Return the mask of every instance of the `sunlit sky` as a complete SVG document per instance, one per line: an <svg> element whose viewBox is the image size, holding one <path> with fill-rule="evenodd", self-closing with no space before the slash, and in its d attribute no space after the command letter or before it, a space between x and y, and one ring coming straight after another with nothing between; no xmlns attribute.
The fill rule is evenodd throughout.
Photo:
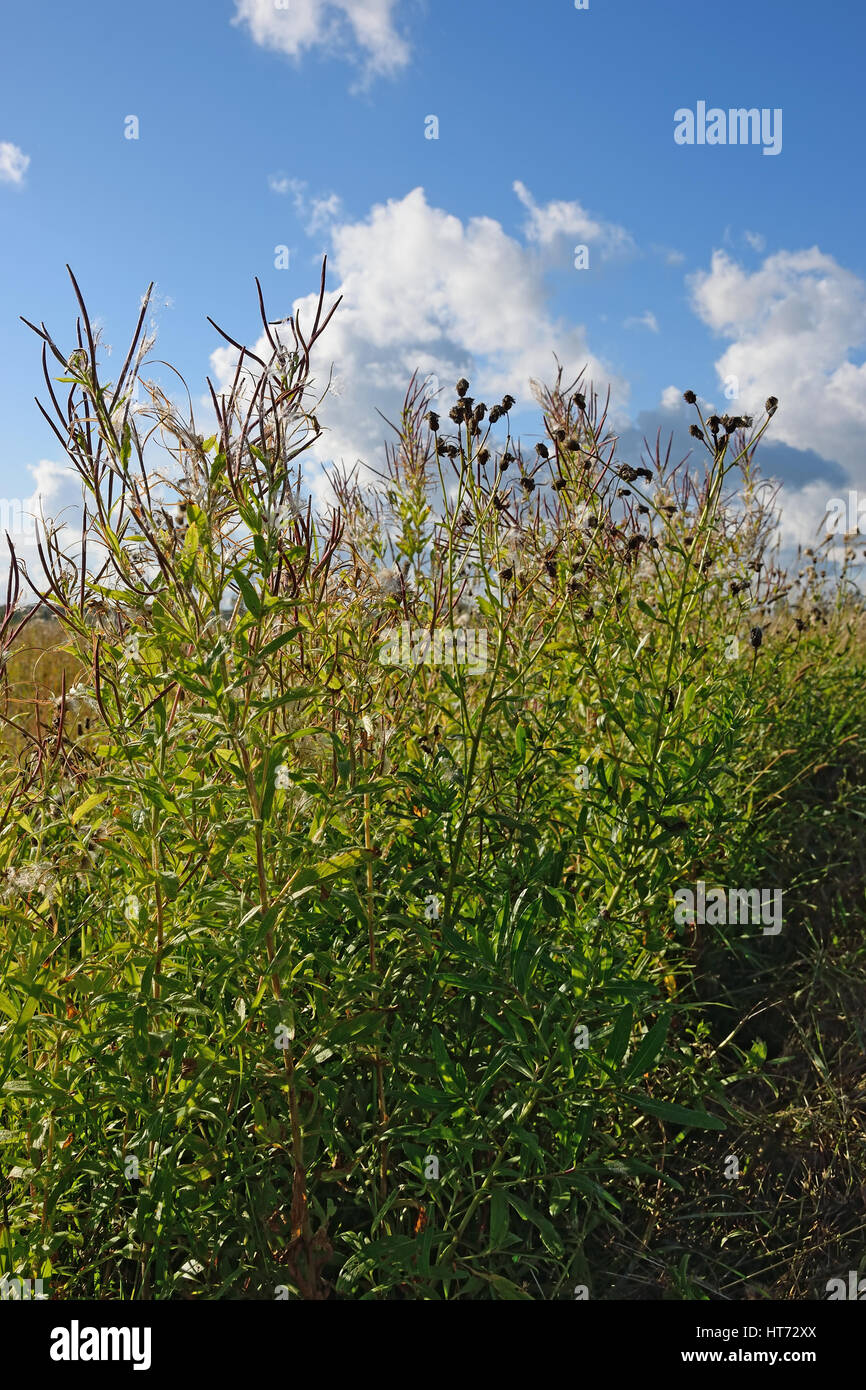
<svg viewBox="0 0 866 1390"><path fill-rule="evenodd" d="M329 286L345 296L318 360L323 380L333 362L337 392L323 408L319 463L372 458L413 369L435 374L445 387L465 371L477 398L509 389L524 409L515 419L528 440L538 435L528 379L553 377L556 360L612 390L612 417L623 434L623 457L639 454L641 434L674 430L681 453L690 448L681 391L689 386L721 410L757 411L770 392L782 401L762 465L782 480L787 536L808 541L834 494L866 486L866 238L864 234L862 61L866 28L862 6L789 0L682 5L644 0L540 0L536 4L403 0L201 0L131 6L100 0L78 5L7 6L0 52L0 413L0 491L5 499L43 499L54 514L78 497L78 485L32 398L42 390L38 343L18 317L44 321L60 344L72 348L76 306L64 265L70 263L108 342L120 357L147 283L155 280L155 354L180 368L203 415L206 375L218 383L229 367L207 315L252 344L260 331L253 277L259 275L272 318L288 314L316 288L322 252L329 255ZM763 144L676 143L676 112L778 111L779 153L765 155Z"/></svg>

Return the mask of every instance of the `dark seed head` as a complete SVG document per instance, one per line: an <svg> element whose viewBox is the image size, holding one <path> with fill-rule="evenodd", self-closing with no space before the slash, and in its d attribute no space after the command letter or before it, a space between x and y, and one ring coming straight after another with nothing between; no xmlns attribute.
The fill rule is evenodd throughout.
<svg viewBox="0 0 866 1390"><path fill-rule="evenodd" d="M522 475L519 480L521 485L527 493L533 491L536 485L534 479L526 475Z"/></svg>
<svg viewBox="0 0 866 1390"><path fill-rule="evenodd" d="M769 396L766 401L766 409L769 415L774 414L779 404L778 399L774 396Z"/></svg>
<svg viewBox="0 0 866 1390"><path fill-rule="evenodd" d="M465 377L457 381L456 390L459 397L464 398L469 388L469 382Z"/></svg>
<svg viewBox="0 0 866 1390"><path fill-rule="evenodd" d="M754 626L750 632L750 641L751 645L756 652L761 645L763 638L763 630L758 626Z"/></svg>
<svg viewBox="0 0 866 1390"><path fill-rule="evenodd" d="M575 392L573 396L573 402L580 411L584 411L586 406L586 400L584 394L580 392Z"/></svg>
<svg viewBox="0 0 866 1390"><path fill-rule="evenodd" d="M540 442L535 445L535 450L541 459L547 459L549 456L549 451L547 445L542 442Z"/></svg>
<svg viewBox="0 0 866 1390"><path fill-rule="evenodd" d="M693 423L690 427L689 434L696 439L704 440L705 438L703 432L699 426Z"/></svg>
<svg viewBox="0 0 866 1390"><path fill-rule="evenodd" d="M485 467L491 457L488 449L484 448L479 451L477 457L479 464Z"/></svg>
<svg viewBox="0 0 866 1390"><path fill-rule="evenodd" d="M503 398L500 407L503 413L508 413L515 403L515 399L510 394L506 394Z"/></svg>
<svg viewBox="0 0 866 1390"><path fill-rule="evenodd" d="M683 395L684 400L689 404L695 404L697 400L696 393L690 389L684 392Z"/></svg>
<svg viewBox="0 0 866 1390"><path fill-rule="evenodd" d="M425 417L426 421L431 432L435 433L438 431L440 422L438 414L430 410Z"/></svg>
<svg viewBox="0 0 866 1390"><path fill-rule="evenodd" d="M496 424L501 417L503 412L499 405L495 405L490 409L489 418L491 424Z"/></svg>

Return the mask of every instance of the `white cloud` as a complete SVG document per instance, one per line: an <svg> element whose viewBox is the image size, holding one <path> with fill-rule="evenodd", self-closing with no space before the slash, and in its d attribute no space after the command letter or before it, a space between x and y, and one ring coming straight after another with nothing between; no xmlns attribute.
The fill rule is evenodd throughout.
<svg viewBox="0 0 866 1390"><path fill-rule="evenodd" d="M766 247L766 238L761 234L746 230L744 233L744 238L748 245L754 250L759 253L763 253Z"/></svg>
<svg viewBox="0 0 866 1390"><path fill-rule="evenodd" d="M393 74L407 65L411 48L396 30L394 20L399 0L282 0L235 0L236 12L231 23L248 25L252 40L260 45L298 60L306 51L319 47L330 53L362 59L367 76Z"/></svg>
<svg viewBox="0 0 866 1390"><path fill-rule="evenodd" d="M747 272L724 251L714 252L710 270L690 277L693 307L704 322L731 343L715 364L720 380L734 375L739 383L738 410L759 410L767 394L779 397L780 407L772 422L770 437L803 450L810 449L845 466L860 485L866 482L866 462L861 445L866 424L866 365L855 360L866 343L866 283L816 247L795 252L783 251L767 257L758 271Z"/></svg>
<svg viewBox="0 0 866 1390"><path fill-rule="evenodd" d="M269 175L268 185L272 192L281 195L292 195L293 204L308 236L327 229L339 218L342 212L342 201L336 193L308 196L306 181L282 176Z"/></svg>
<svg viewBox="0 0 866 1390"><path fill-rule="evenodd" d="M660 332L657 319L652 311L646 310L642 315L629 317L624 322L624 326L628 328L637 327L643 327L654 333Z"/></svg>
<svg viewBox="0 0 866 1390"><path fill-rule="evenodd" d="M654 244L649 248L655 254L661 257L668 266L677 266L683 263L686 259L684 253L676 249L662 245Z"/></svg>
<svg viewBox="0 0 866 1390"><path fill-rule="evenodd" d="M20 148L10 142L0 140L0 181L20 186L31 160Z"/></svg>
<svg viewBox="0 0 866 1390"><path fill-rule="evenodd" d="M387 430L377 410L394 420L413 371L437 376L443 388L440 404L450 404L450 386L464 371L471 379L473 396L492 402L508 389L526 405L530 378L552 380L558 356L569 382L586 366L588 377L612 386L612 415L623 411L627 386L589 352L583 327L551 317L543 265L535 248L509 236L497 220L481 216L466 222L428 203L420 186L401 199L374 206L366 219L334 226L329 264L343 300L317 351L319 381L324 385L331 365L340 382L340 396L330 396L316 415L326 430L314 448L318 461L377 461ZM211 360L219 382L228 383L236 357L233 348L216 350ZM294 305L308 331L312 322L315 295L308 296ZM264 356L266 343L260 338L254 350ZM543 222L549 210L537 209Z"/></svg>
<svg viewBox="0 0 866 1390"><path fill-rule="evenodd" d="M523 230L527 240L546 248L557 245L565 238L576 239L579 244L597 246L603 260L618 254L631 254L636 248L630 234L622 226L592 218L578 201L558 200L539 206L521 180L515 180L513 190L530 215Z"/></svg>

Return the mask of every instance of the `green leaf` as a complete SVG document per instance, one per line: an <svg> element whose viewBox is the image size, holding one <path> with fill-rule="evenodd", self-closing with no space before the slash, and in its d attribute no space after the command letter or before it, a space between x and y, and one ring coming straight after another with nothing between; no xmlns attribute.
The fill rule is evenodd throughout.
<svg viewBox="0 0 866 1390"><path fill-rule="evenodd" d="M670 1017L662 1017L648 1031L636 1049L626 1070L626 1078L632 1079L646 1072L661 1050L668 1032L670 1024Z"/></svg>
<svg viewBox="0 0 866 1390"><path fill-rule="evenodd" d="M676 1104L659 1101L639 1093L626 1093L625 1098L631 1101L646 1113L660 1119L688 1127L722 1130L726 1128L724 1121L705 1112L693 1110Z"/></svg>
<svg viewBox="0 0 866 1390"><path fill-rule="evenodd" d="M629 1044L634 1017L632 1005L628 1002L622 1009L618 1015L606 1050L605 1059L609 1066L618 1068L622 1062Z"/></svg>

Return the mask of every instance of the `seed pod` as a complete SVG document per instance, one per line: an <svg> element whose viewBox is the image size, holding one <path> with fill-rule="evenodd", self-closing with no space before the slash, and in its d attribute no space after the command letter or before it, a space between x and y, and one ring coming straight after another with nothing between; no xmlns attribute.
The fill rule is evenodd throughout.
<svg viewBox="0 0 866 1390"><path fill-rule="evenodd" d="M689 432L692 437L706 442L704 434L700 427L694 423L690 428Z"/></svg>
<svg viewBox="0 0 866 1390"><path fill-rule="evenodd" d="M495 405L490 409L489 416L489 420L491 424L496 424L503 414L500 405Z"/></svg>
<svg viewBox="0 0 866 1390"><path fill-rule="evenodd" d="M763 639L763 632L760 626L754 626L750 632L750 644L756 652L760 647Z"/></svg>
<svg viewBox="0 0 866 1390"><path fill-rule="evenodd" d="M459 397L464 398L469 388L469 381L464 377L459 379L456 385L456 390Z"/></svg>
<svg viewBox="0 0 866 1390"><path fill-rule="evenodd" d="M549 451L546 444L540 442L535 445L535 450L541 459L548 459L549 455Z"/></svg>
<svg viewBox="0 0 866 1390"><path fill-rule="evenodd" d="M651 482L653 479L652 471L643 467L636 468L636 475L643 478L647 481Z"/></svg>
<svg viewBox="0 0 866 1390"><path fill-rule="evenodd" d="M479 451L477 457L478 461L481 466L486 466L490 457L490 453L488 449L484 448Z"/></svg>
<svg viewBox="0 0 866 1390"><path fill-rule="evenodd" d="M431 432L436 433L439 429L440 422L438 414L430 410L425 417L425 419Z"/></svg>
<svg viewBox="0 0 866 1390"><path fill-rule="evenodd" d="M637 470L627 464L623 464L616 470L617 476L624 481L629 483L635 481L638 475Z"/></svg>
<svg viewBox="0 0 866 1390"><path fill-rule="evenodd" d="M478 424L483 420L487 410L486 406L482 401L474 408L473 417Z"/></svg>
<svg viewBox="0 0 866 1390"><path fill-rule="evenodd" d="M585 409L586 405L586 399L583 393L579 392L575 392L572 398L573 402L582 413Z"/></svg>
<svg viewBox="0 0 866 1390"><path fill-rule="evenodd" d="M772 416L778 407L778 398L771 396L766 399L766 408L768 415Z"/></svg>
<svg viewBox="0 0 866 1390"><path fill-rule="evenodd" d="M449 411L449 418L455 423L459 424L463 422L464 414L462 405L454 405Z"/></svg>
<svg viewBox="0 0 866 1390"><path fill-rule="evenodd" d="M695 404L697 400L696 393L690 389L683 392L683 399L689 404Z"/></svg>
<svg viewBox="0 0 866 1390"><path fill-rule="evenodd" d="M509 394L506 394L503 398L500 407L501 411L506 414L508 413L515 403L515 398Z"/></svg>
<svg viewBox="0 0 866 1390"><path fill-rule="evenodd" d="M520 479L519 479L521 487L528 493L532 492L536 485L534 479L526 475L521 475Z"/></svg>
<svg viewBox="0 0 866 1390"><path fill-rule="evenodd" d="M559 492L564 490L567 486L567 480L561 476L559 476L553 481L552 486L555 491Z"/></svg>

